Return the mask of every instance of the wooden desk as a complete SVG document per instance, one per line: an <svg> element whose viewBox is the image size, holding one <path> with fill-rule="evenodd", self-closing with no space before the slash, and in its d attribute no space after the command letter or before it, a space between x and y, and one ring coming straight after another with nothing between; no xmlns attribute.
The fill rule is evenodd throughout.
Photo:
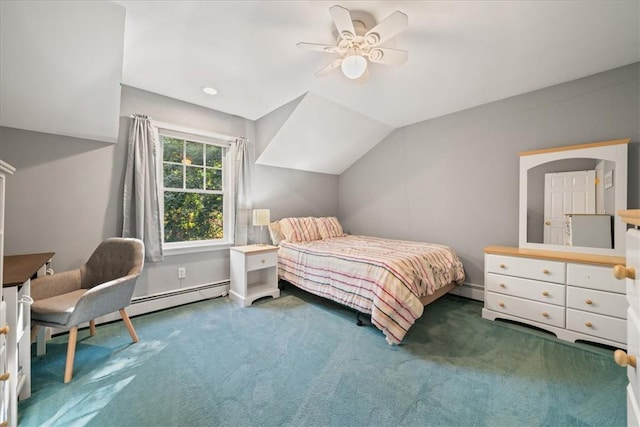
<svg viewBox="0 0 640 427"><path fill-rule="evenodd" d="M30 295L30 279L45 275L47 267L54 255L53 251L45 253L3 256L3 298L6 304L7 323L9 327L9 333L7 337L7 358L9 377L9 409L8 418L11 426L16 426L18 417L18 401L30 397L31 393L31 372L30 305L32 301Z"/></svg>

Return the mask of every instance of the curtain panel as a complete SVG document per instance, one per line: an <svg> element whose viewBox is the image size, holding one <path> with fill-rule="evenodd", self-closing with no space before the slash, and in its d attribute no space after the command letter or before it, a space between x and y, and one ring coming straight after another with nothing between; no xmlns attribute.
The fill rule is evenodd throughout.
<svg viewBox="0 0 640 427"><path fill-rule="evenodd" d="M249 141L243 137L236 140L235 155L235 204L234 227L234 245L246 245L248 241L248 237L251 218L252 200L252 167L253 163L251 146Z"/></svg>
<svg viewBox="0 0 640 427"><path fill-rule="evenodd" d="M124 184L123 221L122 237L133 237L141 239L145 245L145 258L152 262L159 262L163 260L162 240L162 225L160 215L157 176L156 149L159 137L157 129L146 115L134 114L129 132L127 157Z"/></svg>

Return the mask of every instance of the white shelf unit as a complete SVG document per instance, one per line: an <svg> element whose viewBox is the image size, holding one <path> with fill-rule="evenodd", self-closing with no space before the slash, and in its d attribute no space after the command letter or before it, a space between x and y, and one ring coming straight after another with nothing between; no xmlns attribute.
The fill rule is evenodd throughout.
<svg viewBox="0 0 640 427"><path fill-rule="evenodd" d="M248 245L233 247L230 250L230 298L246 307L251 305L257 299L269 296L276 298L281 294L278 287L277 264L277 247L269 245Z"/></svg>
<svg viewBox="0 0 640 427"><path fill-rule="evenodd" d="M629 383L627 387L627 422L629 427L635 427L640 426L640 297L640 210L618 211L618 213L624 222L631 226L626 232L626 265L619 265L614 268L613 273L616 278L626 289L626 297L628 301L627 345L627 352L618 349L614 354L615 361L621 366L626 368Z"/></svg>
<svg viewBox="0 0 640 427"><path fill-rule="evenodd" d="M5 204L6 176L15 173L15 168L4 161L0 160L0 332L0 426L17 425L17 405L14 409L11 401L12 395L11 391L12 381L9 370L8 328L7 319L7 305L3 299L3 287L1 286L3 275L4 243L5 215Z"/></svg>

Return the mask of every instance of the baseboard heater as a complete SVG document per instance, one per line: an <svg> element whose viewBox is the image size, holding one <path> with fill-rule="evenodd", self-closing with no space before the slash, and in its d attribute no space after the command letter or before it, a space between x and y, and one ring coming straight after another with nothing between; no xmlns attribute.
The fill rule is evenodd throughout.
<svg viewBox="0 0 640 427"><path fill-rule="evenodd" d="M202 285L159 293L144 296L136 297L132 298L132 305L160 299L168 298L176 296L181 295L213 289L226 286L227 290L230 284L230 280L226 280L220 282Z"/></svg>
<svg viewBox="0 0 640 427"><path fill-rule="evenodd" d="M227 295L229 290L230 280L223 280L223 281L200 285L147 295L132 298L132 304L125 309L130 317L148 313L182 305L203 300ZM118 312L96 319L96 323L103 323L121 319L119 313Z"/></svg>
<svg viewBox="0 0 640 427"><path fill-rule="evenodd" d="M125 308L129 317L134 317L140 315L178 306L207 299L228 295L230 280L200 285L142 296L132 298L132 304ZM121 321L121 317L118 311L95 319L96 324L106 323L116 321ZM66 333L68 331L54 328L49 328L48 337L62 333ZM81 328L88 328L88 322L78 326Z"/></svg>

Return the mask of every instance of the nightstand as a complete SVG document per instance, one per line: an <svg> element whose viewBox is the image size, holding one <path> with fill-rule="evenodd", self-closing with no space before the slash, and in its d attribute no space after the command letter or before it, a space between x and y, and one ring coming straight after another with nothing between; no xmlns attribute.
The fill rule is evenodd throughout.
<svg viewBox="0 0 640 427"><path fill-rule="evenodd" d="M257 299L268 296L275 298L279 297L280 291L278 287L277 264L277 247L269 245L249 245L247 246L239 246L230 248L230 298L246 307L252 304Z"/></svg>

